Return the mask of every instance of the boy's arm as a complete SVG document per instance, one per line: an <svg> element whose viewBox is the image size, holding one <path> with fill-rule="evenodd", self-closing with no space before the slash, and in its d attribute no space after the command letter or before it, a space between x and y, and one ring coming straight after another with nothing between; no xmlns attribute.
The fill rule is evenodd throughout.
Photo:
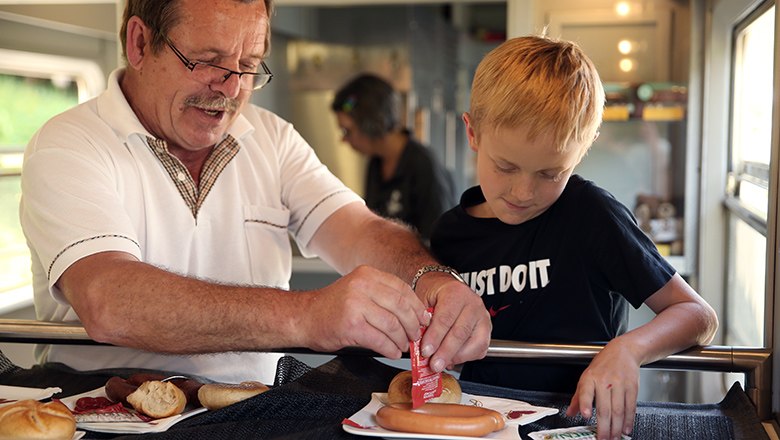
<svg viewBox="0 0 780 440"><path fill-rule="evenodd" d="M612 340L593 360L581 377L567 414L573 415L579 412L588 419L591 415L594 401L597 408L598 438L619 438L619 433L629 434L634 423L640 366L650 363L695 345L705 345L712 341L718 326L718 320L715 312L685 281L678 273L644 302L657 314L651 321Z"/></svg>

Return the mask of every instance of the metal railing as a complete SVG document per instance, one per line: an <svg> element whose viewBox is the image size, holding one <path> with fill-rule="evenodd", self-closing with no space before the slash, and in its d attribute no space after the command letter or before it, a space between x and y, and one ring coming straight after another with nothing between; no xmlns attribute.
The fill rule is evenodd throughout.
<svg viewBox="0 0 780 440"><path fill-rule="evenodd" d="M725 346L702 346L689 349L642 367L677 370L711 371L745 373L745 391L756 407L757 414L760 420L769 420L771 416L771 353L769 349ZM526 343L522 342L499 340L492 340L486 357L519 360L526 362L554 362L574 364L588 364L604 345ZM75 323L60 323L13 319L0 319L0 342L89 345L100 345L91 339L81 324ZM361 355L376 355L376 353L362 349L346 349L326 354ZM273 351L292 353L316 353L310 350L295 348L285 348Z"/></svg>
<svg viewBox="0 0 780 440"><path fill-rule="evenodd" d="M642 367L672 370L685 370L745 373L745 391L755 406L760 420L771 419L771 350L763 348L737 347L731 346L696 346ZM488 352L488 357L520 359L529 362L548 362L553 361L561 363L588 364L604 345L578 345L525 343L512 341L492 340Z"/></svg>

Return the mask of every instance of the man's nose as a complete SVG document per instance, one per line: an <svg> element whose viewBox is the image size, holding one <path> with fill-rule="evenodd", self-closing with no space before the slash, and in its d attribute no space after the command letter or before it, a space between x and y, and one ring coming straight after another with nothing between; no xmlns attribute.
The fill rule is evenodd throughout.
<svg viewBox="0 0 780 440"><path fill-rule="evenodd" d="M210 86L211 90L217 91L229 98L236 98L241 90L241 80L240 76L234 73L230 73L225 80L220 79L213 82Z"/></svg>

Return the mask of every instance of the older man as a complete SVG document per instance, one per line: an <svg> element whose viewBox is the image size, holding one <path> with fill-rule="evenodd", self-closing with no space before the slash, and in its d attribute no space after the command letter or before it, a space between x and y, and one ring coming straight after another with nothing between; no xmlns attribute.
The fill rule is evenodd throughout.
<svg viewBox="0 0 780 440"><path fill-rule="evenodd" d="M485 355L492 325L480 299L444 267L438 265L409 230L371 214L361 199L330 174L291 125L267 111L247 103L252 92L267 84L273 75L263 61L268 48L272 1L206 0L128 0L121 33L127 66L112 73L107 90L100 96L50 120L32 139L25 154L21 219L32 253L36 309L40 320L81 321L92 338L115 347L42 347L41 359L60 362L80 370L111 367L137 367L173 370L223 381L259 379L270 383L276 362L258 351L294 346L326 351L357 345L396 359L420 333L420 326L430 324L421 345L435 370ZM290 234L305 255L318 255L346 276L320 290L291 293L287 291L291 270ZM435 306L432 318L425 311Z"/></svg>

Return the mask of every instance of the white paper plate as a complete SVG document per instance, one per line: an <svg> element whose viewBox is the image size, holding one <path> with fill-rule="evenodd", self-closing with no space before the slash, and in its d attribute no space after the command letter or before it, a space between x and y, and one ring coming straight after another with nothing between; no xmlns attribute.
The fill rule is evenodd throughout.
<svg viewBox="0 0 780 440"><path fill-rule="evenodd" d="M200 407L177 415L148 422L80 422L76 424L78 428L90 431L98 432L124 434L161 432L165 431L175 424L187 418L206 411L206 408ZM62 402L72 410L75 406L76 401L83 397L106 397L105 388L103 387L91 391L77 395L61 399Z"/></svg>
<svg viewBox="0 0 780 440"><path fill-rule="evenodd" d="M505 416L506 427L501 430L479 438L509 440L516 440L521 438L516 427L527 424L558 412L557 408L537 407L521 401L483 396L472 395L463 392L461 404L474 404L497 411ZM375 415L378 409L385 405L387 393L372 393L372 399L367 405L348 419L358 426L342 424L342 428L348 433L371 437L380 437L390 439L402 439L461 440L473 439L473 437L410 433L387 430L376 425ZM517 418L508 418L507 414L511 411L533 411L533 413L524 414Z"/></svg>
<svg viewBox="0 0 780 440"><path fill-rule="evenodd" d="M43 389L0 385L0 398L4 403L0 403L0 407L8 405L20 400L25 400L29 399L36 400L42 400L47 399L62 391L59 387L52 387Z"/></svg>

